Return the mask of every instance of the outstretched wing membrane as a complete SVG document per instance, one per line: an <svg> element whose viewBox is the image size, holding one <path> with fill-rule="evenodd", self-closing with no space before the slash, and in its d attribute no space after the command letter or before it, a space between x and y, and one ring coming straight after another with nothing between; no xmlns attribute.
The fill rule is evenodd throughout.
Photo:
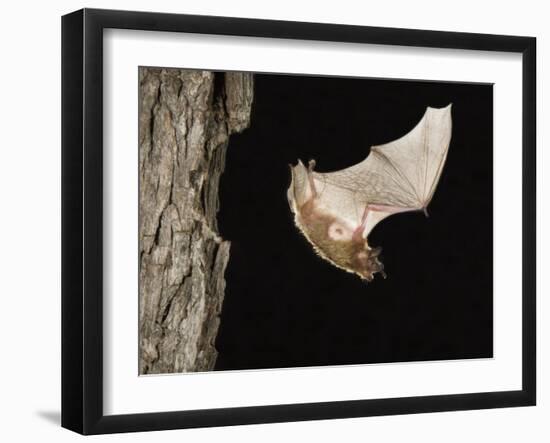
<svg viewBox="0 0 550 443"><path fill-rule="evenodd" d="M389 143L371 147L370 153L364 161L343 170L326 173L312 172L320 204L325 206L353 224L360 222L365 206L368 205L370 213L364 233L365 238L379 221L394 213L426 209L432 198L436 188L446 159L452 133L451 105L439 109L428 107L419 123L408 133L402 137Z"/></svg>

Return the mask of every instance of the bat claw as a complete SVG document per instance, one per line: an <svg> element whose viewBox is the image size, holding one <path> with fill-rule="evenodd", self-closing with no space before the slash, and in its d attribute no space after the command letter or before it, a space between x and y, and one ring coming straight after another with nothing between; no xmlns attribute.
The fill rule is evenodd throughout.
<svg viewBox="0 0 550 443"><path fill-rule="evenodd" d="M429 218L429 214L427 208L428 207L424 207L423 209L424 215L428 218Z"/></svg>

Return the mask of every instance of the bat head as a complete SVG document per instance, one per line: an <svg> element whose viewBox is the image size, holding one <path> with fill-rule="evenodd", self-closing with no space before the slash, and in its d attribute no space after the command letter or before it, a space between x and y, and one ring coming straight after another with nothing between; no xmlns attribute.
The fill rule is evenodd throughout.
<svg viewBox="0 0 550 443"><path fill-rule="evenodd" d="M369 248L365 240L363 247L354 253L351 264L351 270L361 277L361 279L371 282L373 280L376 273L380 273L385 278L384 266L378 258L381 252L381 247L373 248Z"/></svg>

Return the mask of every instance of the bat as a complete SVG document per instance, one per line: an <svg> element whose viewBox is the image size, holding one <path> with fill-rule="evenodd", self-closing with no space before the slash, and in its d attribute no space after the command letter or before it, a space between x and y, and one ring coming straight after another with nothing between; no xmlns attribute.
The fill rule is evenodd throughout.
<svg viewBox="0 0 550 443"><path fill-rule="evenodd" d="M371 282L377 272L386 278L384 267L379 258L382 248L369 246L367 236L380 221L391 215L409 211L423 211L428 216L427 207L434 194L446 160L452 133L451 104L443 108L427 108L419 123L404 136L388 143L371 147L369 155L360 163L338 171L323 173L315 172L316 160L310 160L307 168L299 159L296 166L290 165L291 181L287 195L296 226L310 243L317 254L337 267L358 275L361 279Z"/></svg>

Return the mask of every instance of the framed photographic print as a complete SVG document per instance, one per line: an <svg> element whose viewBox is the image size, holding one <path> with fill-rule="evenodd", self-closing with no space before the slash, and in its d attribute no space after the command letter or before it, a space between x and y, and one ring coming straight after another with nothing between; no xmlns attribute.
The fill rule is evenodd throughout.
<svg viewBox="0 0 550 443"><path fill-rule="evenodd" d="M84 9L62 17L63 178L62 426L84 434L91 434L534 405L536 396L535 313L536 300L535 77L535 38L200 16Z"/></svg>

